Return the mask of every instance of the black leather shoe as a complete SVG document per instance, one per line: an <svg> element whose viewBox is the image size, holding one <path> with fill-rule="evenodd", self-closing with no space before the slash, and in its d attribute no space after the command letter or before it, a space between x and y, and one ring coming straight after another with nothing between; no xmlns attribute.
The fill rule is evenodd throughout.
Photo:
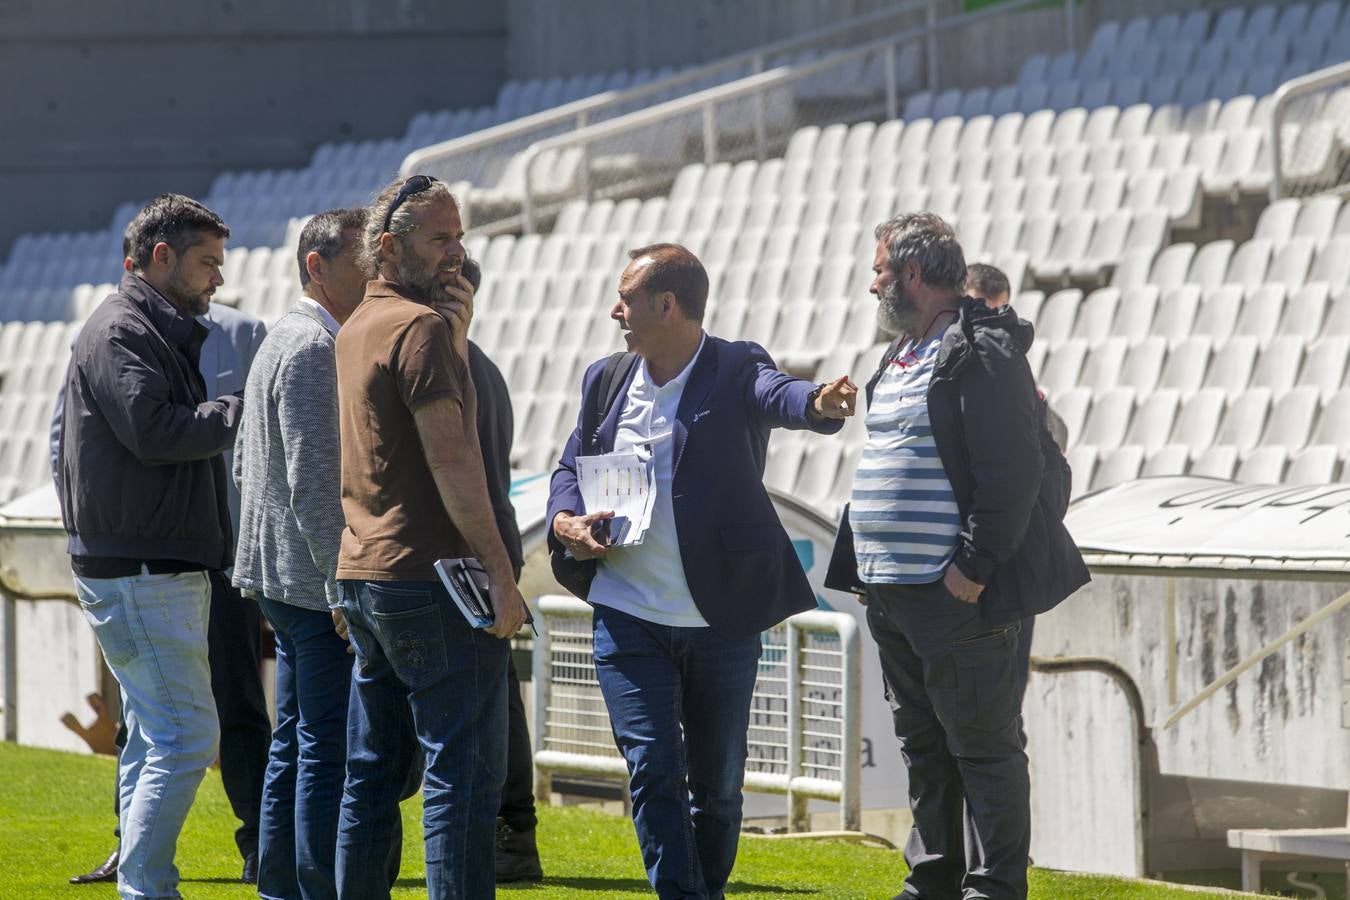
<svg viewBox="0 0 1350 900"><path fill-rule="evenodd" d="M104 862L90 872L69 878L70 884L87 884L94 883L115 882L117 878L118 865L120 850L120 846L114 849Z"/></svg>
<svg viewBox="0 0 1350 900"><path fill-rule="evenodd" d="M495 873L497 883L520 882L534 882L542 880L543 875L536 845L534 828L527 831L516 831L498 818L495 847Z"/></svg>
<svg viewBox="0 0 1350 900"><path fill-rule="evenodd" d="M258 853L255 851L245 856L241 878L241 882L248 884L257 884L259 863L258 860Z"/></svg>

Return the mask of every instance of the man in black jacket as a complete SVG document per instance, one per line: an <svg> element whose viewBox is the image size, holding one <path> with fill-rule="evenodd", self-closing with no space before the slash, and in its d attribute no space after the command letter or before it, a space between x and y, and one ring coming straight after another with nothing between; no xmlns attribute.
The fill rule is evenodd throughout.
<svg viewBox="0 0 1350 900"><path fill-rule="evenodd" d="M237 396L209 399L198 367L207 329L194 319L205 312L218 285L229 230L216 214L188 197L161 194L141 212L131 243L132 269L92 315L75 342L67 377L57 487L79 600L121 689L128 736L119 767L121 847L117 878L122 896L176 896L178 875L174 862L175 843L204 772L217 755L219 732L208 661L207 629L211 592L208 571L227 569L233 561L232 532L222 451L232 447L242 404Z"/></svg>
<svg viewBox="0 0 1350 900"><path fill-rule="evenodd" d="M1060 521L1067 471L1058 455L1047 460L1034 383L1025 356L1032 330L1008 310L991 310L961 293L966 267L955 233L940 217L926 213L899 216L878 226L872 291L879 299L878 318L882 329L897 335L868 386L868 438L826 585L866 594L868 625L877 643L887 692L908 772L914 825L905 851L910 870L902 897L1024 898L1030 836L1029 782L1020 721L1021 694L1015 673L1020 622L1057 604L1088 580L1081 557Z"/></svg>
<svg viewBox="0 0 1350 900"><path fill-rule="evenodd" d="M498 816L495 853L496 882L541 881L543 876L535 836L537 821L533 791L532 748L514 657L508 660L508 744L507 770ZM478 395L477 430L494 517L517 581L524 564L522 542L510 494L511 481L510 460L514 429L513 410L507 382L496 365L472 339L468 343L468 367ZM476 292L481 281L481 269L476 261L466 257L461 271Z"/></svg>

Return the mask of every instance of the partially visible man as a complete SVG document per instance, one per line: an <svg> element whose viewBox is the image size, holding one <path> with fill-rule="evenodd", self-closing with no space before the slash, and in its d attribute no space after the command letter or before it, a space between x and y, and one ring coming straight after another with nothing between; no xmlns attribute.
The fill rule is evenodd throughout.
<svg viewBox="0 0 1350 900"><path fill-rule="evenodd" d="M136 217L131 237L132 270L87 321L76 340L68 370L57 486L79 600L121 690L129 738L119 763L121 847L117 874L122 897L177 897L176 841L206 767L216 758L220 731L212 694L207 645L211 588L208 572L230 567L233 547L223 452L232 446L242 404L238 395L209 399L198 367L207 329L194 318L206 313L220 277L229 229L213 212L190 198L169 194L157 197Z"/></svg>
<svg viewBox="0 0 1350 900"><path fill-rule="evenodd" d="M263 796L258 879L259 895L270 900L319 900L338 897L334 872L338 821L346 761L346 730L352 666L347 643L334 627L339 618L335 577L342 521L335 337L362 299L367 278L358 261L366 219L366 209L340 209L316 214L305 226L298 240L297 259L302 295L266 336L249 376L232 475L245 499L233 580L235 586L256 598L275 633L277 726L273 735Z"/></svg>
<svg viewBox="0 0 1350 900"><path fill-rule="evenodd" d="M494 890L494 833L506 758L506 701L508 642L524 622L525 610L490 504L476 431L477 399L467 364L467 330L472 314L473 295L461 273L464 251L458 205L444 184L424 175L389 184L370 209L362 258L370 281L363 302L340 331L336 344L344 515L338 570L340 602L357 658L349 715L348 767L338 836L337 875L339 897L367 900L388 896L387 864L399 797L415 748L400 725L410 715L425 757L424 824L428 891L431 898L490 897ZM438 580L433 565L439 559L476 556L488 575L495 623L485 630L471 628ZM445 306L452 328L433 306Z"/></svg>
<svg viewBox="0 0 1350 900"><path fill-rule="evenodd" d="M532 747L514 655L510 655L507 674L508 732L506 774L498 815L495 848L495 875L498 883L542 880L543 875L535 835L537 820L533 787ZM507 382L494 362L472 339L468 343L468 367L479 399L476 424L490 500L497 528L510 560L513 574L517 583L524 564L523 547L513 504L510 499L511 480L510 459L514 433L513 411ZM481 269L474 259L465 257L461 271L475 294L481 281Z"/></svg>
<svg viewBox="0 0 1350 900"><path fill-rule="evenodd" d="M683 246L665 243L634 249L618 284L618 301L611 312L632 352L594 363L585 374L578 422L552 478L548 508L550 549L580 561L595 560L593 577L576 588L594 607L594 660L616 742L630 773L633 819L648 879L661 898L722 898L737 853L751 701L761 648L760 633L794 613L816 607L816 599L761 480L771 428L782 427L834 434L852 412L856 390L846 377L820 386L783 374L759 345L707 336L702 326L709 287L708 275L698 258ZM577 457L629 449L653 460L656 494L649 528L640 546L609 547L593 533L614 512L584 509L577 474ZM617 388L611 398L599 397L607 380Z"/></svg>
<svg viewBox="0 0 1350 900"><path fill-rule="evenodd" d="M966 295L982 301L990 309L996 310L1008 304L1010 300L1010 283L1005 273L995 266L979 263L972 263L967 266L965 280L965 291Z"/></svg>
<svg viewBox="0 0 1350 900"><path fill-rule="evenodd" d="M868 385L868 438L825 584L866 594L868 626L877 642L886 690L908 772L914 825L905 851L910 868L901 897L1025 898L1030 831L1029 780L1020 721L1021 693L1015 671L1021 620L1054 606L1088 580L1086 568L1055 507L1063 473L1046 472L1035 388L1025 356L1032 330L1009 309L992 310L960 293L967 267L951 226L934 214L901 215L878 226L871 291L878 297L878 325L896 337Z"/></svg>
<svg viewBox="0 0 1350 900"><path fill-rule="evenodd" d="M210 571L212 591L208 644L212 688L220 729L220 766L223 786L233 811L240 822L234 838L243 861L242 882L256 881L261 800L268 739L271 727L259 673L261 620L256 604L244 598L231 586L227 572ZM199 369L209 396L242 393L249 368L266 332L262 322L213 300L206 314L196 318L209 331L201 349ZM50 433L51 464L54 481L60 468L60 440L64 416L65 386L57 393ZM74 884L115 881L120 845L97 868L69 879ZM226 484L234 539L237 543L241 499L233 483ZM124 271L132 270L131 241L139 220L132 220L123 236ZM127 743L124 719L118 723L114 744L119 754ZM114 814L118 815L119 789L114 785ZM227 471L231 464L231 451L225 453ZM120 823L113 833L120 839Z"/></svg>
<svg viewBox="0 0 1350 900"><path fill-rule="evenodd" d="M981 301L990 309L998 310L1008 306L1010 299L1010 285L1008 277L1003 271L992 265L976 263L966 266L965 294ZM1067 424L1049 405L1043 392L1037 391L1044 423L1062 455L1067 452L1068 440Z"/></svg>

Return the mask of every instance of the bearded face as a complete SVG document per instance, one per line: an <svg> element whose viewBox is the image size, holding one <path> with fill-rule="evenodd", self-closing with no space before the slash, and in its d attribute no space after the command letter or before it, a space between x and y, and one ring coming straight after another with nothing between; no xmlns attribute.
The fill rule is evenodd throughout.
<svg viewBox="0 0 1350 900"><path fill-rule="evenodd" d="M911 296L902 286L899 278L893 278L878 291L877 323L880 329L891 336L915 333L919 324L917 320L918 311Z"/></svg>

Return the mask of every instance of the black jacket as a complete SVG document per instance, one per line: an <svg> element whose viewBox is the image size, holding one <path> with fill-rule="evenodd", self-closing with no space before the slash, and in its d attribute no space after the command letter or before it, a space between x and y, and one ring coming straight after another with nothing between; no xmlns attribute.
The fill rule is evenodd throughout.
<svg viewBox="0 0 1350 900"><path fill-rule="evenodd" d="M468 365L477 395L477 415L476 426L490 499L496 524L517 580L523 567L522 543L514 508L510 500L511 475L510 462L514 427L513 412L507 383L498 368L476 343L468 341Z"/></svg>
<svg viewBox="0 0 1350 900"><path fill-rule="evenodd" d="M985 586L979 603L983 620L992 627L1051 609L1090 579L1082 557L1061 521L1069 494L1069 469L1045 427L1041 405L1025 355L1033 337L1033 329L1010 309L991 310L968 298L962 303L958 323L944 335L928 392L929 415L938 452L954 492L963 524L954 563L965 576ZM862 592L846 509L826 579L826 587ZM892 344L866 388L869 404L879 378L900 347L898 341Z"/></svg>
<svg viewBox="0 0 1350 900"><path fill-rule="evenodd" d="M70 553L77 557L144 561L170 560L210 569L226 569L232 564L233 546L222 452L233 446L242 404L236 395L208 401L198 365L206 328L176 308L139 276L126 274L116 290L97 307L76 338L67 375L57 487Z"/></svg>

